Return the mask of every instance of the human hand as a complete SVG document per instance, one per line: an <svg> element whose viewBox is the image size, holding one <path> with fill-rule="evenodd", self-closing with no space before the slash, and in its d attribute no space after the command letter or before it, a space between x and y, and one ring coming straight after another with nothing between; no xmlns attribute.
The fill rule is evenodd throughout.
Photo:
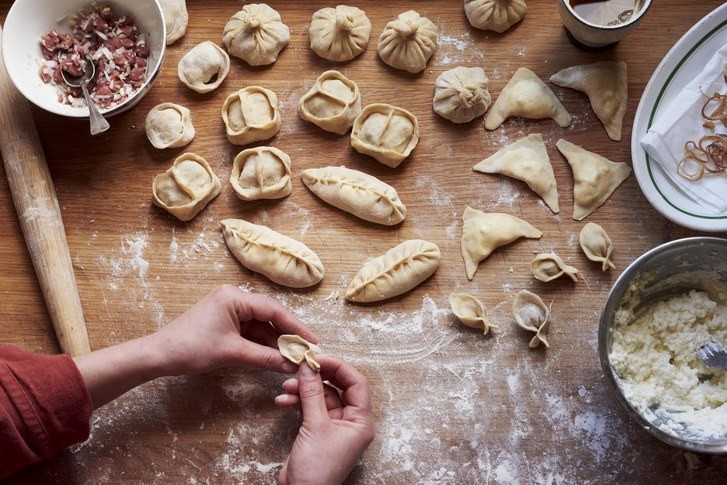
<svg viewBox="0 0 727 485"><path fill-rule="evenodd" d="M316 359L321 366L320 374L314 372L304 363L300 366L297 377L284 382L283 387L287 394L277 396L275 402L280 407L299 407L303 415L303 421L294 445L281 470L278 479L279 485L302 484L340 484L348 475L362 454L374 439L375 429L372 413L370 389L366 378L351 365L336 357L317 355ZM323 378L343 391L341 395L331 386L323 384Z"/></svg>

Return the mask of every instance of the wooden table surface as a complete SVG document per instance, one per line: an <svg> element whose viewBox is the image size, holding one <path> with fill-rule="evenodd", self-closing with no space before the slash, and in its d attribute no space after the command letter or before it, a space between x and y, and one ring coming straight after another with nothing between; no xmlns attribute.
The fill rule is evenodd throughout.
<svg viewBox="0 0 727 485"><path fill-rule="evenodd" d="M613 160L630 163L630 132L639 97L658 62L687 29L722 2L659 0L633 35L601 53L581 51L568 40L553 2L531 1L524 21L504 35L476 31L467 24L460 1L376 1L364 2L373 27L368 50L357 60L338 65L319 59L308 47L307 27L312 13L324 4L301 1L270 1L293 31L290 43L271 68L251 68L235 58L228 78L217 91L200 96L179 83L176 62L196 43L210 39L220 44L224 23L241 6L239 2L191 1L188 34L169 49L158 82L136 108L111 120L111 131L91 139L86 125L33 110L59 197L92 347L98 349L155 331L217 285L230 283L279 298L316 331L326 351L348 359L371 379L378 436L351 477L351 483L452 483L717 482L727 474L727 459L707 456L704 468L688 471L683 453L652 438L632 422L609 392L597 358L597 327L601 306L620 270L645 251L663 242L696 234L668 222L648 204L632 175L604 206L581 223L572 220L572 173L554 145L561 136ZM246 483L273 482L297 432L298 414L276 410L273 401L283 377L244 370L227 370L201 376L161 379L133 391L94 414L90 440L16 475L9 483L118 483ZM573 116L573 125L563 130L551 121L508 120L498 131L485 132L482 119L456 126L432 113L432 86L439 73L459 65L484 67L494 100L517 67L527 66L544 79L566 66L612 58L628 62L629 100L622 142L610 141L582 93L551 86ZM351 149L348 136L331 135L297 118L297 103L321 71L336 67L359 84L364 103L389 102L411 110L419 119L422 139L410 158L393 170ZM278 93L283 123L280 133L268 143L289 153L293 161L293 195L281 201L239 202L228 184L232 158L242 149L227 143L219 113L224 98L236 88L258 83ZM55 353L58 349L4 178L0 176L0 340L34 352ZM242 267L227 251L217 221L236 216L267 225L304 242L318 253L327 269L324 281L313 290L297 291L277 287ZM395 186L409 210L406 222L390 229L365 223L322 203L305 188L298 177L304 168L341 164L370 173ZM411 293L378 306L351 306L340 297L362 263L409 238L425 238L440 245L444 258L435 276ZM151 204L151 180L187 149L205 157L223 181L222 194L191 222L183 224ZM506 144L535 131L543 133L559 185L562 212L555 216L521 182L472 172L471 166ZM459 248L462 212L466 204L481 210L506 212L525 219L545 232L541 240L526 240L498 250L481 267L472 283L466 279ZM440 29L440 46L422 75L408 75L385 66L376 56L376 40L387 21L411 7L430 18ZM148 143L142 126L148 109L161 102L176 102L191 108L197 136L188 148L159 151ZM512 297L526 287L554 304L549 349L528 350L529 335L515 327L510 312ZM469 291L485 302L498 329L486 337L459 324L448 309L447 296L453 290ZM617 270L603 273L583 256L577 242L578 232L588 220L604 225L614 241ZM533 280L528 268L534 252L554 250L583 273L577 284L564 279L546 285ZM10 2L1 1L0 19L4 19Z"/></svg>

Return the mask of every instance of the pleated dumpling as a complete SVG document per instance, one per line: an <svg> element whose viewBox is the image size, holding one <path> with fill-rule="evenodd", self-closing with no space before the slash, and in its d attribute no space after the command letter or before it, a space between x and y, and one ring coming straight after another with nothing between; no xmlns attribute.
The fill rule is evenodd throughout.
<svg viewBox="0 0 727 485"><path fill-rule="evenodd" d="M166 38L166 44L170 46L185 34L188 23L188 12L186 6L186 0L158 0L162 9L167 33Z"/></svg>
<svg viewBox="0 0 727 485"><path fill-rule="evenodd" d="M310 47L316 54L325 59L336 62L343 62L355 58L366 50L371 30L371 23L363 10L356 7L339 5L334 8L329 6L316 11L313 15L309 29Z"/></svg>
<svg viewBox="0 0 727 485"><path fill-rule="evenodd" d="M344 134L351 128L356 118L361 113L361 98L358 85L338 71L330 70L323 73L317 78L316 83L299 101L299 114L302 119L312 122L324 130L338 134Z"/></svg>
<svg viewBox="0 0 727 485"><path fill-rule="evenodd" d="M178 65L178 77L189 88L199 93L205 93L210 92L217 88L224 80L229 72L230 64L230 59L226 52L214 43L210 41L204 41L194 47L183 56Z"/></svg>
<svg viewBox="0 0 727 485"><path fill-rule="evenodd" d="M159 207L163 208L182 221L187 221L193 218L213 199L220 193L221 185L219 178L214 174L207 161L198 155L191 153L185 153L176 159L172 167L164 173L157 175L153 181L152 187L153 203Z"/></svg>
<svg viewBox="0 0 727 485"><path fill-rule="evenodd" d="M222 108L222 118L226 128L226 134L229 141L236 145L244 145L271 138L280 131L281 119L278 107L278 100L276 94L272 91L259 86L249 86L227 96Z"/></svg>
<svg viewBox="0 0 727 485"><path fill-rule="evenodd" d="M279 336L277 341L279 352L288 360L298 365L306 362L309 367L316 372L320 372L320 364L315 360L315 356L322 352L321 348L317 345L310 342L297 335L289 334L285 334Z"/></svg>
<svg viewBox="0 0 727 485"><path fill-rule="evenodd" d="M523 18L527 10L527 6L524 0L464 0L464 6L466 15L471 25L475 28L494 31L500 33L504 32Z"/></svg>
<svg viewBox="0 0 727 485"><path fill-rule="evenodd" d="M418 143L420 134L418 120L413 114L406 110L395 106L383 103L374 103L366 106L354 122L351 137L351 146L360 153L371 156L384 165L394 168L400 165L403 160L407 158Z"/></svg>
<svg viewBox="0 0 727 485"><path fill-rule="evenodd" d="M433 101L433 109L439 115L455 123L466 123L485 113L490 105L491 96L488 90L488 79L483 69L478 67L473 68L463 67L457 67L441 74L435 82L435 89Z"/></svg>
<svg viewBox="0 0 727 485"><path fill-rule="evenodd" d="M291 171L291 161L289 156L284 152L274 147L263 146L244 150L235 157L230 177L231 186L240 200L249 201L267 199L279 199L289 196L292 190Z"/></svg>
<svg viewBox="0 0 727 485"><path fill-rule="evenodd" d="M560 127L568 127L571 122L571 116L549 87L531 70L521 67L515 73L503 90L491 108L485 121L485 128L489 130L495 130L508 118L512 116L518 116L531 119L537 119L552 118Z"/></svg>
<svg viewBox="0 0 727 485"><path fill-rule="evenodd" d="M611 240L603 227L595 223L588 222L582 229L579 235L579 243L584 253L590 261L601 263L603 271L616 268L612 260L613 245Z"/></svg>
<svg viewBox="0 0 727 485"><path fill-rule="evenodd" d="M276 61L279 53L288 43L290 39L290 29L283 22L278 12L266 4L246 4L240 11L233 15L224 27L223 42L230 54L244 60L252 66L269 65Z"/></svg>
<svg viewBox="0 0 727 485"><path fill-rule="evenodd" d="M557 185L552 166L541 134L531 134L501 149L493 155L474 166L473 170L485 173L499 173L523 181L536 193L540 196L554 213L559 213L559 206Z"/></svg>
<svg viewBox="0 0 727 485"><path fill-rule="evenodd" d="M550 309L539 296L526 290L521 290L516 296L513 302L513 313L517 325L528 331L535 332L535 336L529 341L529 348L537 348L541 342L548 348L547 333L549 329L551 312Z"/></svg>
<svg viewBox="0 0 727 485"><path fill-rule="evenodd" d="M533 276L540 281L547 282L554 280L564 275L570 277L573 281L577 281L577 277L578 269L574 267L567 265L555 252L537 254L531 262L530 267Z"/></svg>
<svg viewBox="0 0 727 485"><path fill-rule="evenodd" d="M486 307L477 298L469 294L463 293L452 293L448 296L451 308L456 317L465 325L469 327L483 330L486 336L489 332L490 328L498 328L498 326L491 323L486 316Z"/></svg>
<svg viewBox="0 0 727 485"><path fill-rule="evenodd" d="M379 38L377 52L382 61L392 67L414 73L424 71L429 60L438 46L438 34L437 27L429 20L412 9L399 15L398 18L388 23Z"/></svg>
<svg viewBox="0 0 727 485"><path fill-rule="evenodd" d="M163 103L156 106L149 111L145 120L145 129L147 137L154 147L160 149L181 147L189 144L193 139L195 135L195 130L192 124L190 111L186 107L172 103Z"/></svg>

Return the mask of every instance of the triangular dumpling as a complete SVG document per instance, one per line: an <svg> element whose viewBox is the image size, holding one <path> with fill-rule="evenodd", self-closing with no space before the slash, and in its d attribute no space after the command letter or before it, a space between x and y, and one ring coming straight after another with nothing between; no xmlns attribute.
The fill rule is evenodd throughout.
<svg viewBox="0 0 727 485"><path fill-rule="evenodd" d="M613 162L595 153L586 150L561 138L556 145L560 152L565 156L573 171L574 183L574 204L573 219L580 221L600 207L623 181L631 174L631 168L625 163Z"/></svg>
<svg viewBox="0 0 727 485"><path fill-rule="evenodd" d="M609 138L616 141L620 141L622 136L622 123L626 111L628 94L627 83L627 66L625 62L607 61L602 61L593 63L566 68L551 76L550 81L556 85L581 91L588 96L593 110L606 129Z"/></svg>
<svg viewBox="0 0 727 485"><path fill-rule="evenodd" d="M537 119L552 118L560 127L568 127L572 121L570 115L552 91L534 72L526 68L519 68L505 87L490 110L485 122L485 128L489 130L496 130L509 116L519 116L531 119Z"/></svg>
<svg viewBox="0 0 727 485"><path fill-rule="evenodd" d="M496 248L513 242L521 237L538 238L542 237L542 232L523 220L505 213L486 213L466 206L463 215L463 230L461 242L461 248L468 279L472 280L480 262L489 256Z"/></svg>
<svg viewBox="0 0 727 485"><path fill-rule="evenodd" d="M525 182L534 192L540 196L554 213L559 213L557 184L544 142L541 134L531 134L503 148L488 158L475 165L473 170L485 173L499 173Z"/></svg>

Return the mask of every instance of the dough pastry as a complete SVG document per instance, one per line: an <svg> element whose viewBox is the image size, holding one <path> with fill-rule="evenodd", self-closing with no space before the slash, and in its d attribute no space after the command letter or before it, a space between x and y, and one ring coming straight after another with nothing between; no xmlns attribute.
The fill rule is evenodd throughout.
<svg viewBox="0 0 727 485"><path fill-rule="evenodd" d="M278 108L278 99L274 92L258 86L249 86L229 95L224 102L222 109L222 118L225 124L227 137L230 142L236 145L244 145L271 138L280 131L281 120Z"/></svg>
<svg viewBox="0 0 727 485"><path fill-rule="evenodd" d="M513 312L517 325L526 330L533 332L536 334L529 342L529 348L537 348L541 342L548 348L547 333L549 329L550 321L550 308L544 304L543 300L537 295L526 290L521 290L516 296L513 302Z"/></svg>
<svg viewBox="0 0 727 485"><path fill-rule="evenodd" d="M568 127L571 122L571 116L548 86L543 83L533 71L520 67L502 91L489 112L485 122L485 128L489 130L495 130L508 118L512 116L518 116L530 119L537 119L552 118L560 127Z"/></svg>
<svg viewBox="0 0 727 485"><path fill-rule="evenodd" d="M531 261L530 268L532 273L535 278L543 282L548 282L556 279L564 275L570 277L574 282L577 281L577 276L578 270L574 267L568 265L556 254L552 252L548 253L540 253Z"/></svg>
<svg viewBox="0 0 727 485"><path fill-rule="evenodd" d="M147 137L154 147L159 149L174 148L185 146L191 142L195 135L195 130L192 124L190 112L186 107L171 103L163 103L156 106L149 111L145 120L145 129Z"/></svg>
<svg viewBox="0 0 727 485"><path fill-rule="evenodd" d="M466 123L485 113L490 105L491 97L488 88L488 80L483 69L478 67L473 68L463 67L457 67L441 74L436 81L433 102L433 110L441 116L455 123Z"/></svg>
<svg viewBox="0 0 727 485"><path fill-rule="evenodd" d="M556 144L559 151L565 156L573 171L574 183L574 202L573 219L580 221L603 205L620 184L628 178L632 170L626 163L618 162L613 162L597 154L588 151L561 138Z"/></svg>
<svg viewBox="0 0 727 485"><path fill-rule="evenodd" d="M315 359L316 355L322 353L321 348L297 335L285 334L278 337L277 343L280 353L287 359L297 365L301 364L305 361L310 368L316 372L320 372L320 366Z"/></svg>
<svg viewBox="0 0 727 485"><path fill-rule="evenodd" d="M182 221L188 221L195 217L206 205L220 193L221 185L219 178L213 173L207 161L198 155L191 153L185 153L176 159L170 169L154 178L152 186L153 203L169 212Z"/></svg>
<svg viewBox="0 0 727 485"><path fill-rule="evenodd" d="M613 248L612 241L602 226L595 223L587 223L582 229L579 236L579 242L582 249L589 260L602 263L602 271L606 271L610 268L615 270L615 266L611 259Z"/></svg>
<svg viewBox="0 0 727 485"><path fill-rule="evenodd" d="M358 56L366 50L371 30L371 23L363 10L352 6L339 5L334 8L330 7L320 9L313 14L309 29L310 47L316 54L325 59L336 62L348 61Z"/></svg>
<svg viewBox="0 0 727 485"><path fill-rule="evenodd" d="M407 210L393 187L372 176L362 172L342 167L323 167L325 168L303 170L301 177L304 183L312 192L324 201L340 209L367 221L389 226L398 224L404 220Z"/></svg>
<svg viewBox="0 0 727 485"><path fill-rule="evenodd" d="M360 153L371 156L384 165L394 168L407 158L419 141L419 126L417 118L410 112L392 105L381 103L374 103L366 106L354 122L351 138L351 146Z"/></svg>
<svg viewBox="0 0 727 485"><path fill-rule="evenodd" d="M486 316L486 308L478 299L471 295L463 293L451 293L449 296L449 302L452 310L456 317L465 325L469 327L483 330L486 336L489 332L490 328L498 328L498 326L491 323Z"/></svg>
<svg viewBox="0 0 727 485"><path fill-rule="evenodd" d="M438 33L437 28L428 18L420 16L416 11L410 10L399 15L398 18L388 23L379 37L377 51L382 61L392 67L414 73L424 71L429 60L438 46Z"/></svg>
<svg viewBox="0 0 727 485"><path fill-rule="evenodd" d="M291 169L291 161L289 155L276 148L267 146L245 149L237 155L234 160L230 178L231 185L238 198L244 201L250 201L262 199L279 199L287 196L292 192Z"/></svg>
<svg viewBox="0 0 727 485"><path fill-rule="evenodd" d="M260 273L274 282L284 286L295 288L303 288L312 286L320 282L324 275L324 268L318 256L303 243L281 234L265 226L253 224L242 219L226 219L221 222L223 234L228 247L234 256L247 268L254 272Z"/></svg>
<svg viewBox="0 0 727 485"><path fill-rule="evenodd" d="M268 65L275 62L280 51L286 46L290 39L290 29L282 21L278 12L266 4L245 4L240 11L233 15L224 27L223 42L230 54L244 60L252 66Z"/></svg>
<svg viewBox="0 0 727 485"><path fill-rule="evenodd" d="M167 35L166 36L166 44L170 46L185 34L188 23L188 14L185 0L159 0L160 5L162 10L165 22Z"/></svg>
<svg viewBox="0 0 727 485"><path fill-rule="evenodd" d="M559 212L559 205L557 185L552 166L541 134L531 134L503 148L488 158L480 162L472 168L476 171L486 173L497 173L523 181L537 194L542 198L554 214Z"/></svg>
<svg viewBox="0 0 727 485"><path fill-rule="evenodd" d="M471 25L475 28L503 33L524 17L527 7L524 0L464 0L464 7L466 15Z"/></svg>
<svg viewBox="0 0 727 485"><path fill-rule="evenodd" d="M550 81L556 85L581 91L588 96L593 110L606 129L609 138L616 141L620 141L622 137L622 125L627 106L628 91L627 78L627 66L625 62L607 61L602 61L593 63L566 68L551 76Z"/></svg>
<svg viewBox="0 0 727 485"><path fill-rule="evenodd" d="M224 80L229 72L230 64L230 59L226 52L214 43L210 41L204 41L193 48L183 56L178 65L178 76L181 81L191 89L199 93L206 93L215 90Z"/></svg>
<svg viewBox="0 0 727 485"><path fill-rule="evenodd" d="M314 86L299 101L299 114L302 119L309 121L327 131L339 134L344 134L351 128L356 118L361 112L361 99L358 85L336 70L329 70L319 76Z"/></svg>
<svg viewBox="0 0 727 485"><path fill-rule="evenodd" d="M354 302L374 302L388 299L407 292L422 283L434 273L439 265L441 257L440 249L436 244L423 240L407 240L378 257L365 264L354 277L350 283L345 296L347 300Z"/></svg>
<svg viewBox="0 0 727 485"><path fill-rule="evenodd" d="M479 263L488 257L496 248L513 242L522 237L539 239L542 235L540 231L522 219L503 213L486 213L466 206L463 215L463 230L461 242L461 249L468 279L472 280L478 268Z"/></svg>

